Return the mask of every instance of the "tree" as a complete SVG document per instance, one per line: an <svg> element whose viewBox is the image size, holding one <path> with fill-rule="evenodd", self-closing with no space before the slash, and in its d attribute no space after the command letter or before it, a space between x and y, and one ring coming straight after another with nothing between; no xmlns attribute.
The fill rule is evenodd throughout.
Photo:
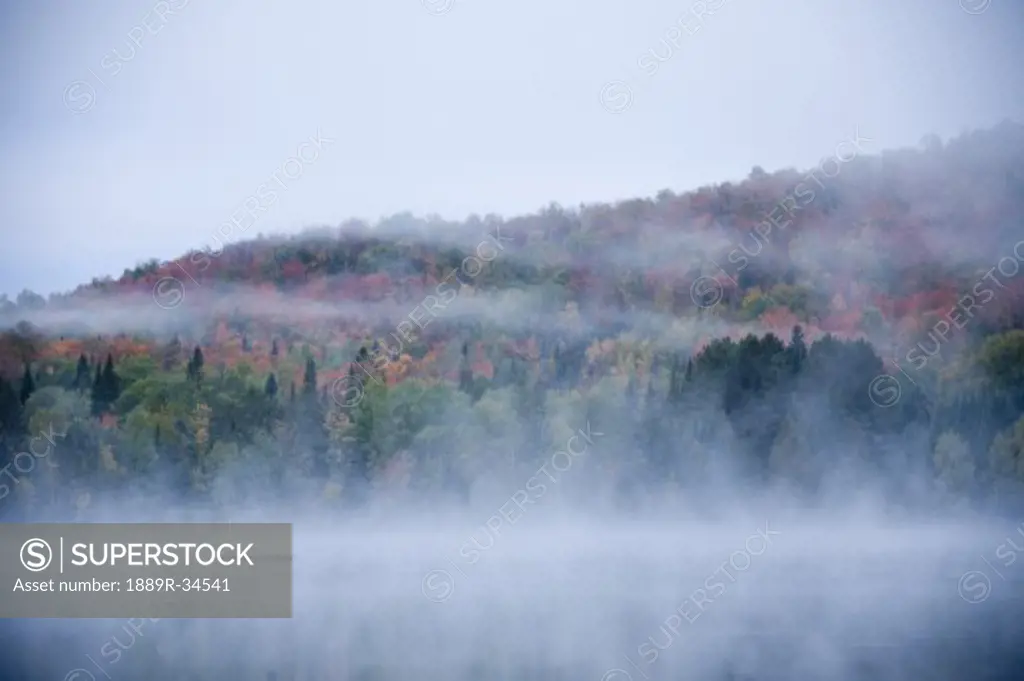
<svg viewBox="0 0 1024 681"><path fill-rule="evenodd" d="M26 364L21 383L19 396L22 406L26 403L35 390L35 381L33 378L31 371L30 364Z"/></svg>
<svg viewBox="0 0 1024 681"><path fill-rule="evenodd" d="M995 387L1005 392L1015 402L1018 409L1024 409L1024 330L1015 330L992 336L986 339L980 351L979 363L991 379Z"/></svg>
<svg viewBox="0 0 1024 681"><path fill-rule="evenodd" d="M35 360L45 342L45 338L38 328L25 321L21 321L13 329L0 334L0 347L7 352L0 352L0 358L8 352L20 363L25 364Z"/></svg>
<svg viewBox="0 0 1024 681"><path fill-rule="evenodd" d="M270 373L267 379L265 384L265 388L264 392L268 397L273 398L276 396L278 390L278 386L276 378L274 373Z"/></svg>
<svg viewBox="0 0 1024 681"><path fill-rule="evenodd" d="M305 369L303 383L303 393L308 396L315 396L317 389L317 374L315 361L312 357L308 357L305 364Z"/></svg>
<svg viewBox="0 0 1024 681"><path fill-rule="evenodd" d="M790 371L794 374L799 374L807 357L808 353L803 330L801 326L797 325L792 328L791 340L787 351L789 362Z"/></svg>
<svg viewBox="0 0 1024 681"><path fill-rule="evenodd" d="M95 375L91 389L91 396L92 412L94 416L98 416L103 413L104 405L103 401L104 397L103 392L103 379L101 366L97 363L96 368Z"/></svg>
<svg viewBox="0 0 1024 681"><path fill-rule="evenodd" d="M112 355L109 353L102 372L98 364L91 393L92 407L93 414L98 416L109 411L116 400L121 396L121 378L115 373Z"/></svg>
<svg viewBox="0 0 1024 681"><path fill-rule="evenodd" d="M45 459L46 465L38 466L42 475L33 477L33 483L42 486L43 491L48 492L52 502L56 495L66 492L69 487L81 484L83 478L95 471L98 462L84 454L99 451L97 436L98 426L90 417L90 406L88 398L79 392L56 386L48 386L38 390L27 403L24 414L28 432L39 438L37 452L45 452L39 459Z"/></svg>
<svg viewBox="0 0 1024 681"><path fill-rule="evenodd" d="M84 392L89 386L90 372L89 364L84 352L79 358L76 369L76 374L74 382L74 388L80 392Z"/></svg>
<svg viewBox="0 0 1024 681"><path fill-rule="evenodd" d="M7 457L15 452L23 433L22 415L23 405L13 386L0 375L0 461L6 463Z"/></svg>
<svg viewBox="0 0 1024 681"><path fill-rule="evenodd" d="M317 391L317 376L315 360L311 357L307 357L301 394L293 408L293 419L296 425L296 435L295 439L297 452L307 463L307 470L314 478L325 479L330 475L327 455L329 447L327 434L325 429L326 423L325 405L319 401Z"/></svg>
<svg viewBox="0 0 1024 681"><path fill-rule="evenodd" d="M1024 482L1024 415L1014 425L997 435L990 447L988 454L990 473L996 476L1003 476L1018 482Z"/></svg>
<svg viewBox="0 0 1024 681"><path fill-rule="evenodd" d="M169 371L177 367L181 359L182 353L182 344L178 335L176 334L163 350L161 364L164 371Z"/></svg>
<svg viewBox="0 0 1024 681"><path fill-rule="evenodd" d="M689 382L692 377L692 361L687 361L685 372L685 379L683 375L681 360L678 354L673 354L670 370L669 385L667 400L670 404L678 406L681 403L684 393L685 384Z"/></svg>
<svg viewBox="0 0 1024 681"><path fill-rule="evenodd" d="M187 366L187 377L198 385L202 382L204 375L204 357L200 347L196 346L192 357Z"/></svg>
<svg viewBox="0 0 1024 681"><path fill-rule="evenodd" d="M459 389L468 395L472 395L473 391L473 375L469 360L469 347L468 342L464 342L462 348L461 353L462 354L459 373Z"/></svg>

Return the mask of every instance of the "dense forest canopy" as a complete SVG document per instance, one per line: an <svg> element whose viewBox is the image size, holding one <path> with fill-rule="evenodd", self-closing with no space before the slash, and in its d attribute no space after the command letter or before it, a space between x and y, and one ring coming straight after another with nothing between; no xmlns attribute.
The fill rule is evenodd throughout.
<svg viewBox="0 0 1024 681"><path fill-rule="evenodd" d="M585 424L600 424L601 442L577 462L576 493L599 488L621 502L651 494L700 493L722 480L782 486L808 498L852 492L865 483L904 503L1016 504L1024 487L1024 283L1024 126L1009 123L948 141L926 139L921 148L836 155L810 170L752 171L748 180L608 205L551 206L535 214L513 218L472 216L459 223L407 215L227 244L218 239L171 262L154 261L47 299L30 291L0 302L0 513L74 513L104 491L162 492L218 504L312 490L327 504L361 504L369 498L467 497L488 476L534 471Z"/></svg>

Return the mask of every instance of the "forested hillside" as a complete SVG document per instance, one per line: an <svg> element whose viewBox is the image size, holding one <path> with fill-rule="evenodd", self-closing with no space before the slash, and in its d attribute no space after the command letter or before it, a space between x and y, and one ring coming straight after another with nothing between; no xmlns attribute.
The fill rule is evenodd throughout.
<svg viewBox="0 0 1024 681"><path fill-rule="evenodd" d="M556 206L524 217L473 216L460 223L398 215L371 226L358 221L288 237L252 237L243 217L200 248L169 262L153 261L48 300L26 290L13 302L0 297L0 513L74 513L108 490L167 493L218 503L312 493L337 506L358 505L372 498L468 497L485 480L535 481L526 504L546 485L568 496L600 494L622 503L657 494L708 495L722 483L782 487L809 498L851 492L864 484L904 503L1014 504L1024 488L1024 168L1024 126L1008 123L947 142L928 139L917 149L828 157L817 168L767 173L756 167L746 180L608 205ZM250 239L223 244L220 234Z"/></svg>

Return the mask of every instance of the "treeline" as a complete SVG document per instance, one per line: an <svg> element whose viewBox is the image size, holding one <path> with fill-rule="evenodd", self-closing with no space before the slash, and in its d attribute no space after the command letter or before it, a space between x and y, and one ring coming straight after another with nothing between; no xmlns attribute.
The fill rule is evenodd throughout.
<svg viewBox="0 0 1024 681"><path fill-rule="evenodd" d="M622 499L665 491L698 491L724 476L737 484L765 485L783 482L804 495L823 493L823 484L841 471L851 483L879 484L896 499L925 479L931 492L970 502L1016 497L1024 478L1024 330L996 335L958 364L960 375L908 381L895 372L889 392L876 388L887 369L871 344L827 336L809 345L798 325L786 341L773 335L718 339L691 357L640 343L619 343L617 359L598 371L586 352L602 339L538 333L536 355L509 353L484 375L472 361L481 343L462 341L450 349L459 356L457 373L449 377L395 379L392 365L409 360L376 343L361 348L340 379L319 381L316 359L306 356L301 383L280 384L276 373L258 374L245 364L209 372L201 348L194 346L184 367L161 356L95 360L83 356L59 369L36 373L28 363L19 381L0 378L0 502L8 512L68 511L87 506L95 496L111 490L164 491L181 497L222 503L290 495L309 488L340 504L360 504L372 495L450 495L465 498L474 482L484 476L532 474L579 429L590 423L604 434L572 474L582 488L605 482Z"/></svg>

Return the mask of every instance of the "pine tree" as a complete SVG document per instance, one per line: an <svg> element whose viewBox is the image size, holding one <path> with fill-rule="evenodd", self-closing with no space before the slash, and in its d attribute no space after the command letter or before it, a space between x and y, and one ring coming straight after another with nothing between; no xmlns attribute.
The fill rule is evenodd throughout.
<svg viewBox="0 0 1024 681"><path fill-rule="evenodd" d="M205 361L200 347L196 346L192 357L187 366L187 377L198 384L202 382L204 374L203 369Z"/></svg>
<svg viewBox="0 0 1024 681"><path fill-rule="evenodd" d="M276 395L278 390L278 386L276 378L274 373L270 373L265 384L265 394L273 399Z"/></svg>
<svg viewBox="0 0 1024 681"><path fill-rule="evenodd" d="M309 457L306 461L310 473L315 477L325 479L330 474L326 456L328 447L327 435L324 428L325 420L324 406L318 400L316 362L310 355L306 360L302 391L294 407L294 416L297 427L297 443L299 450Z"/></svg>
<svg viewBox="0 0 1024 681"><path fill-rule="evenodd" d="M473 375L468 356L469 349L467 341L462 347L462 357L459 375L459 389L468 395L473 395Z"/></svg>
<svg viewBox="0 0 1024 681"><path fill-rule="evenodd" d="M316 365L314 359L310 356L306 361L303 385L303 393L308 396L309 394L315 396L317 387L317 380Z"/></svg>
<svg viewBox="0 0 1024 681"><path fill-rule="evenodd" d="M204 366L205 362L203 354L198 345L195 349L193 356L193 365L195 377L197 383L202 382L204 375Z"/></svg>
<svg viewBox="0 0 1024 681"><path fill-rule="evenodd" d="M94 415L98 416L108 411L120 395L121 391L120 379L116 373L114 367L112 355L110 353L102 370L97 364L97 370L92 389L91 397L92 401L92 411Z"/></svg>
<svg viewBox="0 0 1024 681"><path fill-rule="evenodd" d="M22 406L18 395L13 386L0 375L0 460L4 460L4 453L13 453L23 433L22 422Z"/></svg>
<svg viewBox="0 0 1024 681"><path fill-rule="evenodd" d="M91 396L92 415L99 416L103 411L103 407L102 369L100 365L96 363L96 368L95 375L91 389Z"/></svg>
<svg viewBox="0 0 1024 681"><path fill-rule="evenodd" d="M81 354L77 364L76 373L74 384L75 389L81 392L85 390L89 385L90 370L88 361L84 354Z"/></svg>
<svg viewBox="0 0 1024 681"><path fill-rule="evenodd" d="M680 376L680 361L678 355L673 355L670 371L669 389L667 399L669 402L674 404L679 402L682 394L682 380Z"/></svg>
<svg viewBox="0 0 1024 681"><path fill-rule="evenodd" d="M801 326L797 325L793 327L790 345L788 349L790 362L790 368L793 374L797 374L801 371L803 364L807 357L808 353L803 331Z"/></svg>
<svg viewBox="0 0 1024 681"><path fill-rule="evenodd" d="M31 371L30 364L26 364L21 384L20 395L19 395L22 406L24 406L35 390L35 381L33 378Z"/></svg>
<svg viewBox="0 0 1024 681"><path fill-rule="evenodd" d="M110 407L119 397L121 393L121 388L120 379L115 370L112 355L109 353L103 371L101 383L103 389L103 395L105 406Z"/></svg>

